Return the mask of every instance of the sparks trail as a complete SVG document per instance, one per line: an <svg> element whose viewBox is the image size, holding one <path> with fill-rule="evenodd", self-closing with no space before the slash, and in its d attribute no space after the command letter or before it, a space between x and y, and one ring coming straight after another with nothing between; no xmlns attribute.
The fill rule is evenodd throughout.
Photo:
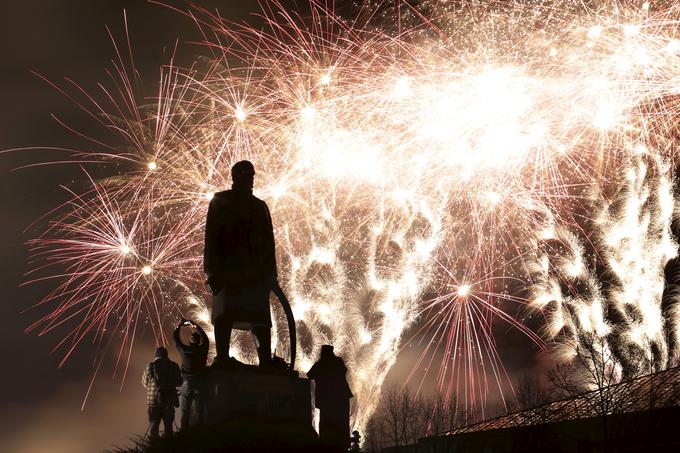
<svg viewBox="0 0 680 453"><path fill-rule="evenodd" d="M680 90L677 26L680 10L671 4L637 9L606 1L596 10L560 1L549 6L469 1L459 10L441 2L426 2L400 10L397 33L392 31L390 9L377 8L367 23L347 21L316 1L307 20L270 1L263 12L265 29L230 23L200 7L187 13L203 33L206 57L186 69L170 64L161 71L159 90L153 98L142 98L130 50L117 46L111 86L92 96L68 80L62 91L128 147L109 146L104 138L89 138L102 151L73 154L73 160L119 165L119 174L97 182L54 213L56 221L33 244L37 278L55 278L58 286L39 304L54 305L54 310L33 327L43 333L58 328L71 329L61 344L67 356L86 336L118 347L116 364L128 359L142 321L162 343L167 320L180 312L196 317L211 335L200 261L206 210L213 193L229 186L229 169L236 160L251 159L258 170L257 196L267 200L274 218L281 276L298 323L300 369L309 369L320 344L333 343L347 363L359 405L355 423L363 424L377 403L381 384L396 358L404 332L421 317L419 334L429 338L426 354L417 361L433 368L434 348L444 357L436 366L439 389L449 397L461 393L472 418L483 415L490 387L512 399L511 386L496 347L493 326L500 321L525 334L540 347L542 341L518 320L516 312L527 304L545 311L550 337L572 347L579 331L600 331L617 344L634 344L646 355L644 341L671 357L659 325L678 323L658 314L663 280L658 278L675 245L669 231L673 205L670 163L675 161L677 104L670 101ZM589 264L593 256L601 257L619 279L618 287L604 292ZM617 339L611 336L613 322L599 315L609 299L626 319L616 323ZM249 360L255 353L236 339L239 358ZM553 239L565 245L558 254L541 251ZM274 338L283 357L287 342ZM638 305L631 316L628 305L635 297ZM655 288L642 297L644 284ZM435 295L423 303L425 291Z"/></svg>

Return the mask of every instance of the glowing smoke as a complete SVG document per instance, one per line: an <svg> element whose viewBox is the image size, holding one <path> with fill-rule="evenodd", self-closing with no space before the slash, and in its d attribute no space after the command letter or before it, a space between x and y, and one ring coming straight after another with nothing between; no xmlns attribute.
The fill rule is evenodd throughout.
<svg viewBox="0 0 680 453"><path fill-rule="evenodd" d="M548 333L567 354L584 331L608 338L633 373L642 368L642 356L661 366L670 355L665 327L677 328L676 313L660 310L664 266L677 248L670 235L673 204L671 163L676 159L673 134L680 69L676 31L678 8L627 8L610 2L594 8L557 2L546 6L472 1L458 7L459 2L422 2L428 18L407 8L397 36L374 27L349 24L315 3L308 22L275 10L265 31L226 22L201 10L197 22L212 39L201 62L186 70L171 65L163 71L157 102L143 108L123 56L115 68L120 90L102 92L103 103L84 101L82 105L130 146L113 150L95 140L103 152L75 156L123 165L121 175L92 184L92 191L74 195L43 237L34 242L36 257L56 269L57 288L42 303L56 303L54 312L35 324L44 333L71 316L80 321L61 342L69 354L89 333L102 340L107 332L120 332L116 363L127 363L140 322L148 323L159 342L165 342L165 328L181 311L207 323L209 314L201 267L203 221L213 192L229 187L228 170L234 161L250 158L256 165L256 194L268 202L274 219L281 279L298 321L300 370L310 367L321 344L332 343L349 364L351 384L358 401L356 424L362 424L374 409L384 377L394 363L405 333L421 315L418 334L428 346L417 364L428 363L441 346L445 355L436 378L441 392L464 402L466 412L483 416L490 382L503 394L510 388L491 328L500 321L520 329L541 346L541 340L515 319L512 306L535 306L546 312ZM238 335L236 345L242 360L253 360L252 345ZM278 355L287 356L284 325L276 323ZM531 285L532 294L515 288ZM436 295L422 302L425 290Z"/></svg>

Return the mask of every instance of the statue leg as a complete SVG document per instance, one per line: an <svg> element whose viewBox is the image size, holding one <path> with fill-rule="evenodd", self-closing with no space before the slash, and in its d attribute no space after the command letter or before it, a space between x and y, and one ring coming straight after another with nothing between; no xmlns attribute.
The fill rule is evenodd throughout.
<svg viewBox="0 0 680 453"><path fill-rule="evenodd" d="M229 358L230 341L233 324L232 320L226 316L223 316L214 322L214 331L216 348L217 360L226 362Z"/></svg>
<svg viewBox="0 0 680 453"><path fill-rule="evenodd" d="M270 327L266 326L257 326L252 329L253 333L254 333L260 366L271 363L271 332Z"/></svg>

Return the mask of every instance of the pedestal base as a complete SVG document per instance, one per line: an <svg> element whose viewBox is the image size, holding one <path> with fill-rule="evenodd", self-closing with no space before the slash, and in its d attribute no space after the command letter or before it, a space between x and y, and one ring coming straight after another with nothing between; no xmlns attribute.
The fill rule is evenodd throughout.
<svg viewBox="0 0 680 453"><path fill-rule="evenodd" d="M267 423L279 423L292 424L312 428L312 411L310 385L309 380L290 375L270 374L259 371L255 366L233 371L212 369L206 377L206 389L207 415L206 420L208 424L221 424L230 420L256 420Z"/></svg>
<svg viewBox="0 0 680 453"><path fill-rule="evenodd" d="M204 379L205 412L203 416L204 426L197 426L198 418L195 404L192 408L191 428L176 438L172 447L177 451L208 451L251 452L256 451L279 452L295 451L302 452L318 452L318 436L312 425L312 406L309 380L300 378L296 374L275 373L267 373L257 367L240 364L237 369L229 370L211 368Z"/></svg>

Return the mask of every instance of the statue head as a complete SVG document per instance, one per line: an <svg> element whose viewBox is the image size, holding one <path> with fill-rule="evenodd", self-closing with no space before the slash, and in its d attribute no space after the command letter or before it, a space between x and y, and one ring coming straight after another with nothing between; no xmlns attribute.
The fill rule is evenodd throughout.
<svg viewBox="0 0 680 453"><path fill-rule="evenodd" d="M240 190L252 192L255 172L253 164L246 160L238 162L232 166L231 172L232 180L232 188L236 190Z"/></svg>
<svg viewBox="0 0 680 453"><path fill-rule="evenodd" d="M333 355L334 347L331 345L322 345L321 348L321 356L324 357L331 356Z"/></svg>

